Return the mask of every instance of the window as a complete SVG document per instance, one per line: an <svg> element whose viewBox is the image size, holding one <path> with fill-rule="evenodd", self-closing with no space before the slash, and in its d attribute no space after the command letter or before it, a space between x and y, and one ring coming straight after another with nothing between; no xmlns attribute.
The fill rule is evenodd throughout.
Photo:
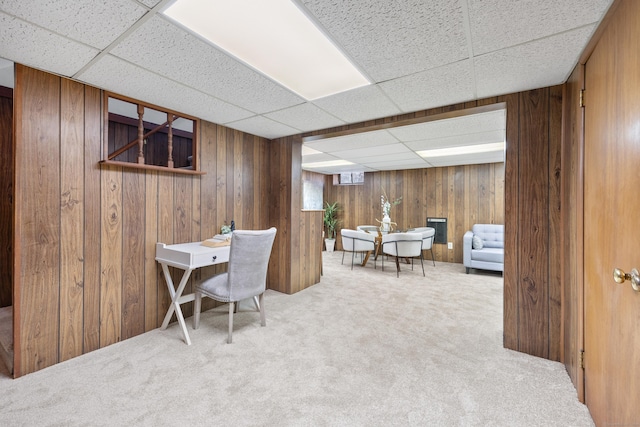
<svg viewBox="0 0 640 427"><path fill-rule="evenodd" d="M198 119L116 95L107 93L105 97L105 122L107 126L105 130L103 163L136 168L170 170L177 173L200 174L197 161L197 133Z"/></svg>

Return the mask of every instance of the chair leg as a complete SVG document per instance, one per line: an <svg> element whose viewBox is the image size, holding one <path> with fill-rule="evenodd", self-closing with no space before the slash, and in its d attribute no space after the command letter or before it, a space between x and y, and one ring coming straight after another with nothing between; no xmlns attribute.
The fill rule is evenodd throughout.
<svg viewBox="0 0 640 427"><path fill-rule="evenodd" d="M354 260L355 255L355 251L352 252L352 257L351 270L353 270Z"/></svg>
<svg viewBox="0 0 640 427"><path fill-rule="evenodd" d="M424 259L422 252L420 258L421 262L423 274L423 277L426 277L424 269L424 261L423 263Z"/></svg>
<svg viewBox="0 0 640 427"><path fill-rule="evenodd" d="M259 297L260 302L259 304L260 308L261 322L261 326L266 326L266 315L264 307L264 293L261 293Z"/></svg>
<svg viewBox="0 0 640 427"><path fill-rule="evenodd" d="M346 251L343 249L342 261L341 263L343 266L344 256Z"/></svg>
<svg viewBox="0 0 640 427"><path fill-rule="evenodd" d="M400 267L399 258L396 254L395 261L396 261L397 273L397 277L399 278Z"/></svg>
<svg viewBox="0 0 640 427"><path fill-rule="evenodd" d="M435 268L435 261L433 251L431 247L430 252L431 250L432 261Z"/></svg>
<svg viewBox="0 0 640 427"><path fill-rule="evenodd" d="M259 303L258 298L259 297L255 296L253 298L254 304L255 302L256 308L259 312L260 310L261 304Z"/></svg>
<svg viewBox="0 0 640 427"><path fill-rule="evenodd" d="M202 293L196 291L194 294L195 299L193 320L193 329L197 329L199 326L201 307Z"/></svg>
<svg viewBox="0 0 640 427"><path fill-rule="evenodd" d="M229 318L228 325L229 323L228 338L227 343L230 344L232 343L233 320L233 316L234 312L235 302L229 302Z"/></svg>

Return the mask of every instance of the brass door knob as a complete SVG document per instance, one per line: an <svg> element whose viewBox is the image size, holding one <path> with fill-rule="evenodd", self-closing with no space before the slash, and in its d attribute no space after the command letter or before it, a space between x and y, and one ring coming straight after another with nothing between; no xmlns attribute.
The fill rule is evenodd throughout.
<svg viewBox="0 0 640 427"><path fill-rule="evenodd" d="M631 285L634 291L640 292L640 274L637 269L633 268L630 273L625 273L622 269L616 268L613 271L613 276L614 280L618 283L623 283L627 280L631 282Z"/></svg>

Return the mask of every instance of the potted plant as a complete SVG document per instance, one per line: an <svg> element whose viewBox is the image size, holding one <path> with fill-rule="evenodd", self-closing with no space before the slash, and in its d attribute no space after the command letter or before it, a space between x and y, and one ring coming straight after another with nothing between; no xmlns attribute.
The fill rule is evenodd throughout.
<svg viewBox="0 0 640 427"><path fill-rule="evenodd" d="M325 205L323 221L327 232L326 236L325 241L326 248L328 252L333 252L335 246L336 230L339 222L337 217L338 209L338 202L331 203L325 202Z"/></svg>

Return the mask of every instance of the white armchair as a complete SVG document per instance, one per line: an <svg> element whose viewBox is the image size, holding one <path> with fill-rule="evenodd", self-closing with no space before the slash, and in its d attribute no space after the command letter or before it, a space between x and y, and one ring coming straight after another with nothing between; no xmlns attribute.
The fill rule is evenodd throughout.
<svg viewBox="0 0 640 427"><path fill-rule="evenodd" d="M418 257L420 258L424 277L425 276L422 252L422 242L423 240L422 233L407 232L405 233L396 233L384 234L382 237L382 250L383 254L395 257L397 272L397 277L399 277L400 267L399 258L412 258L412 270L413 268L413 258ZM384 258L383 256L382 268L384 272Z"/></svg>
<svg viewBox="0 0 640 427"><path fill-rule="evenodd" d="M340 232L342 240L343 252L342 262L343 264L345 252L352 252L352 258L351 269L353 269L354 257L356 252L363 254L367 252L373 252L375 249L375 235L367 232L348 229L342 229ZM374 269L375 267L375 257L374 259Z"/></svg>
<svg viewBox="0 0 640 427"><path fill-rule="evenodd" d="M435 237L435 228L429 227L418 227L408 231L415 233L421 233L423 241L422 244L422 251L429 250L431 253L432 261L435 268L435 260L433 252L433 244Z"/></svg>

